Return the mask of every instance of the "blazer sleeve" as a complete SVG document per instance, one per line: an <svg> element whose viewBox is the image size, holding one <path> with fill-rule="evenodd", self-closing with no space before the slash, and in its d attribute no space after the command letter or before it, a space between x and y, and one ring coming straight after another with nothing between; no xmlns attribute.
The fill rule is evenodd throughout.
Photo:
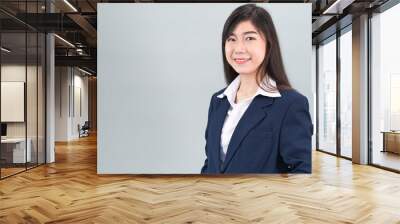
<svg viewBox="0 0 400 224"><path fill-rule="evenodd" d="M283 120L280 136L280 142L279 144L280 154L287 169L287 172L294 173L311 173L311 165L312 167L311 159L312 155L311 155L313 127L309 110L309 106L307 98L302 95L299 99L295 99L293 103L290 106Z"/></svg>
<svg viewBox="0 0 400 224"><path fill-rule="evenodd" d="M210 102L209 108L208 111L208 115L206 128L205 133L205 138L206 142L205 149L206 158L203 166L201 170L201 174L207 173L208 172L207 168L208 161L207 144L208 132L208 128L210 121L210 115L212 111L213 100L213 96L212 95Z"/></svg>

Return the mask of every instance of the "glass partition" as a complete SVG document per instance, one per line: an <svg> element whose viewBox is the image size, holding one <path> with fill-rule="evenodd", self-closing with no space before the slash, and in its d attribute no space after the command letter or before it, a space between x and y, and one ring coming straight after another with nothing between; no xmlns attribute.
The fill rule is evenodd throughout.
<svg viewBox="0 0 400 224"><path fill-rule="evenodd" d="M38 151L37 161L39 165L45 163L46 156L45 153L45 99L45 95L46 91L45 90L46 86L45 81L46 81L45 76L45 69L46 61L45 63L46 58L45 45L46 43L45 34L39 32L38 37L38 63L37 67L38 71L37 80L37 95L38 93L37 100L38 103L37 108L37 126L38 130L37 137L37 143Z"/></svg>
<svg viewBox="0 0 400 224"><path fill-rule="evenodd" d="M45 48L46 43L45 34L37 30L33 27L18 20L12 15L21 16L25 13L41 13L45 12L44 5L45 1L0 1L0 7L10 10L14 10L14 13L6 14L0 11L0 45L1 49L0 60L0 90L1 95L0 100L1 141L0 148L0 177L1 179L37 166L37 165L45 163L45 66L46 55Z"/></svg>
<svg viewBox="0 0 400 224"><path fill-rule="evenodd" d="M31 162L31 150L27 150L26 137L26 91L26 76L27 72L26 59L27 54L26 49L26 32L20 32L18 33L1 33L1 39L2 53L1 60L1 104L0 108L1 114L2 133L1 146L1 156L2 166L1 175L4 177L26 170L26 162Z"/></svg>
<svg viewBox="0 0 400 224"><path fill-rule="evenodd" d="M37 118L38 114L38 101L37 103L38 93L37 83L38 77L38 47L37 49L38 41L38 36L36 32L28 32L27 35L27 83L26 81L27 89L27 97L26 101L27 107L26 106L27 114L27 150L30 151L30 160L27 164L28 168L36 166L38 161L38 157L37 136L38 128L37 124L38 120Z"/></svg>

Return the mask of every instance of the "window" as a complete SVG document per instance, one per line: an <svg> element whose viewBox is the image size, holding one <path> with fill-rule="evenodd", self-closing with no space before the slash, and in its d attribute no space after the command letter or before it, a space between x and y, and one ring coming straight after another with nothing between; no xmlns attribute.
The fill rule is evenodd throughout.
<svg viewBox="0 0 400 224"><path fill-rule="evenodd" d="M318 51L318 121L318 131L319 129L318 138L318 148L321 150L332 153L336 153L336 40L334 36L331 41L328 42L319 46Z"/></svg>
<svg viewBox="0 0 400 224"><path fill-rule="evenodd" d="M400 5L397 5L379 14L375 14L371 19L371 45L372 49L371 62L371 97L370 101L371 107L371 128L372 152L371 156L373 164L397 170L400 170L400 105L399 101L400 93L400 66L398 53L400 52L400 34L397 27L400 20Z"/></svg>
<svg viewBox="0 0 400 224"><path fill-rule="evenodd" d="M345 157L352 158L352 38L351 25L347 31L343 31L343 33L340 37L340 140L340 154Z"/></svg>

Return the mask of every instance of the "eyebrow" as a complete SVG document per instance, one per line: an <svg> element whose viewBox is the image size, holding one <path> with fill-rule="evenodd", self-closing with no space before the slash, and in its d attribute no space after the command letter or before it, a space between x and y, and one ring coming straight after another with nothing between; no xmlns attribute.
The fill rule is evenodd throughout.
<svg viewBox="0 0 400 224"><path fill-rule="evenodd" d="M259 34L255 31L249 31L242 33L242 35L253 34L257 34L257 35ZM233 36L231 35L236 36L236 34L232 33L230 33L229 36Z"/></svg>

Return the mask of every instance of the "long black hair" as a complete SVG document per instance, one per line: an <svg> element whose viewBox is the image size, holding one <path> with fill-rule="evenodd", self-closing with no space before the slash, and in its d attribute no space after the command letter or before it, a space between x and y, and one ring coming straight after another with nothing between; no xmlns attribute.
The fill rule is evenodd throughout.
<svg viewBox="0 0 400 224"><path fill-rule="evenodd" d="M266 54L264 59L257 71L256 79L258 86L269 91L276 91L276 88L273 88L268 78L272 78L276 82L276 86L278 90L288 89L292 88L285 71L276 30L270 15L264 8L256 6L255 4L246 4L235 9L227 19L224 26L222 36L222 47L225 78L228 85L239 75L231 66L226 59L225 48L226 39L231 35L233 31L240 22L250 21L263 36L266 40ZM266 75L266 83L260 83Z"/></svg>

